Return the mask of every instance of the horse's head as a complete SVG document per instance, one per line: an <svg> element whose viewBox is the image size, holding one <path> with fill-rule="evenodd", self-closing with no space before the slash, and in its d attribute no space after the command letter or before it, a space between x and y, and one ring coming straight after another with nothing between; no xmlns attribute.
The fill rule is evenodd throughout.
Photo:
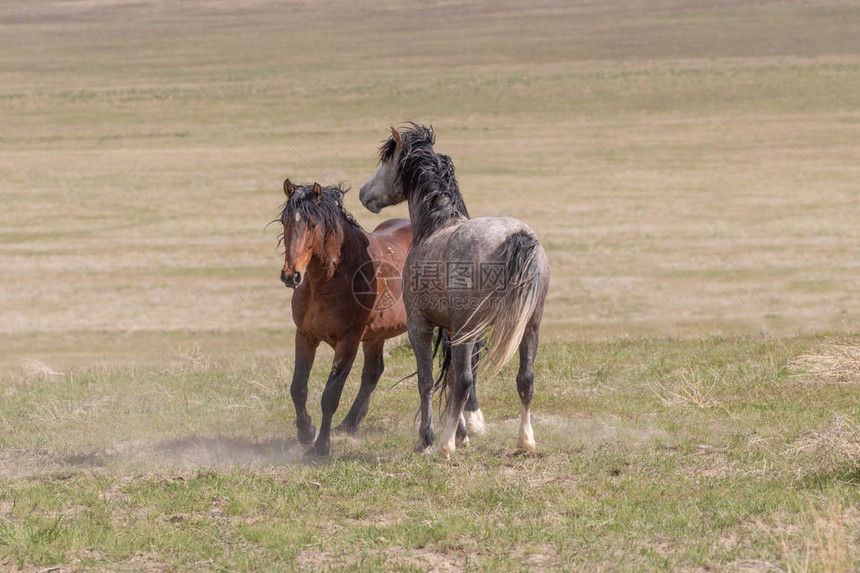
<svg viewBox="0 0 860 573"><path fill-rule="evenodd" d="M301 284L308 266L315 252L321 252L325 239L322 222L311 216L313 210L308 208L307 202L319 204L322 198L323 190L317 182L310 186L295 187L287 178L284 183L286 202L281 217L283 228L283 242L285 250L285 260L281 275L281 281L289 288L296 288Z"/></svg>
<svg viewBox="0 0 860 573"><path fill-rule="evenodd" d="M380 148L379 165L369 181L360 188L360 200L363 205L372 212L377 213L383 208L407 200L401 175L403 166L403 159L409 155L413 145L417 143L425 143L432 145L434 138L434 133L432 127L428 128L412 124L412 129L407 129L402 133L391 126L391 135Z"/></svg>

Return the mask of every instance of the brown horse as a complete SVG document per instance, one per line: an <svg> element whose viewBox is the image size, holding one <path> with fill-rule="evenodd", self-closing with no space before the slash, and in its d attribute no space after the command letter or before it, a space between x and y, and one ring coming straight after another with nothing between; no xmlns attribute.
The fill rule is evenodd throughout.
<svg viewBox="0 0 860 573"><path fill-rule="evenodd" d="M323 418L315 444L308 453L324 455L329 454L332 417L338 406L345 381L361 343L365 358L358 395L340 427L344 431L354 433L367 411L370 397L384 369L383 356L384 341L405 332L406 314L401 298L401 271L412 240L410 222L404 219L393 219L383 222L371 233L366 233L344 209L342 203L345 190L339 187L321 187L318 183L296 187L287 179L284 184L286 199L280 218L284 231L282 239L285 249L285 261L281 275L282 283L295 290L292 300L292 315L296 326L295 363L291 392L296 411L296 423L299 441L307 445L315 439L316 431L306 410L308 378L319 342L325 342L334 348L335 356L321 402Z"/></svg>
<svg viewBox="0 0 860 573"><path fill-rule="evenodd" d="M365 360L358 395L339 429L353 434L367 411L370 397L384 369L383 356L384 341L406 331L406 314L401 295L401 276L404 262L412 241L411 227L407 219L394 219L383 222L371 233L366 233L344 209L342 203L345 190L339 187L322 187L318 184L297 187L286 180L283 187L287 198L279 218L284 230L281 240L285 247L285 261L280 278L286 286L295 290L292 300L292 315L296 326L295 365L291 393L297 414L296 423L299 441L305 445L313 441L316 431L306 410L308 378L319 342L325 342L335 349L334 361L322 399L323 421L314 448L308 453L324 455L329 454L332 417L338 406L344 383L357 353L359 343L363 344ZM470 390L463 418L457 428L457 439L467 444L468 436L483 432L483 416L479 408L473 384ZM442 367L440 385L451 360L447 333L441 330L437 337L437 349L441 349ZM480 345L472 355L473 379L476 374Z"/></svg>

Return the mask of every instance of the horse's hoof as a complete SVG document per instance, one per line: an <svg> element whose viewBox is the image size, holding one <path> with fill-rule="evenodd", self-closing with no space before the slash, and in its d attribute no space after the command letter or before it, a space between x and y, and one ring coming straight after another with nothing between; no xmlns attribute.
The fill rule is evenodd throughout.
<svg viewBox="0 0 860 573"><path fill-rule="evenodd" d="M470 440L468 436L468 435L465 436L461 438L458 435L457 440L457 445L460 447L468 447L470 444Z"/></svg>
<svg viewBox="0 0 860 573"><path fill-rule="evenodd" d="M536 444L534 440L535 439L521 438L518 441L518 449L519 449L527 453L534 453L536 450Z"/></svg>
<svg viewBox="0 0 860 573"><path fill-rule="evenodd" d="M298 439L301 444L306 445L313 443L316 436L317 431L315 426L310 425L304 428L298 428Z"/></svg>
<svg viewBox="0 0 860 573"><path fill-rule="evenodd" d="M450 459L454 452L447 444L440 444L438 448L436 449L435 454L442 458L446 460Z"/></svg>
<svg viewBox="0 0 860 573"><path fill-rule="evenodd" d="M414 453L432 453L432 444L427 445L423 438L419 438L419 439L414 448Z"/></svg>
<svg viewBox="0 0 860 573"><path fill-rule="evenodd" d="M343 422L334 428L333 432L342 434L353 435L357 432L359 426Z"/></svg>
<svg viewBox="0 0 860 573"><path fill-rule="evenodd" d="M309 458L327 458L330 454L330 447L318 447L318 443L306 451L304 455Z"/></svg>

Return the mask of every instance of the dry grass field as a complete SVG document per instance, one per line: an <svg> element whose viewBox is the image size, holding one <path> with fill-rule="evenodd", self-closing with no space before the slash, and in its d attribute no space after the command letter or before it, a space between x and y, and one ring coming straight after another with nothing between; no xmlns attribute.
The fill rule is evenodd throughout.
<svg viewBox="0 0 860 573"><path fill-rule="evenodd" d="M0 4L0 414L0 567L27 570L350 569L850 570L860 566L858 516L860 265L860 5L845 1L722 1L502 2L187 1L69 1ZM284 387L292 371L292 326L273 220L280 204L282 179L352 184L346 203L365 228L406 212L404 205L376 215L361 209L356 190L369 176L388 126L410 119L436 126L439 150L452 156L472 216L506 214L526 220L540 235L553 264L536 395L538 458L512 453L517 409L510 370L479 391L493 428L452 463L408 455L417 398L410 382L385 390L412 368L409 349L395 341L368 421L357 438L335 438L331 464L304 465L292 428L292 407ZM310 391L314 418L331 352L320 353ZM343 402L356 390L353 373Z"/></svg>

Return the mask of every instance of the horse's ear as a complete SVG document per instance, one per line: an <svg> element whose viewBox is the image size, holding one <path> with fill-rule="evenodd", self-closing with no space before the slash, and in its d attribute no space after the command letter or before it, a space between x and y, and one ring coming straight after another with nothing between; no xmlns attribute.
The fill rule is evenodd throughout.
<svg viewBox="0 0 860 573"><path fill-rule="evenodd" d="M292 195L295 191L295 186L291 183L289 179L285 179L284 184L284 192L286 196L287 199L289 200Z"/></svg>
<svg viewBox="0 0 860 573"><path fill-rule="evenodd" d="M322 194L322 189L319 183L315 182L314 183L312 189L312 193L316 200L317 204L319 204L321 200Z"/></svg>
<svg viewBox="0 0 860 573"><path fill-rule="evenodd" d="M392 133L392 136L398 146L402 145L402 137L400 133L395 127L391 126L390 125L390 129Z"/></svg>

